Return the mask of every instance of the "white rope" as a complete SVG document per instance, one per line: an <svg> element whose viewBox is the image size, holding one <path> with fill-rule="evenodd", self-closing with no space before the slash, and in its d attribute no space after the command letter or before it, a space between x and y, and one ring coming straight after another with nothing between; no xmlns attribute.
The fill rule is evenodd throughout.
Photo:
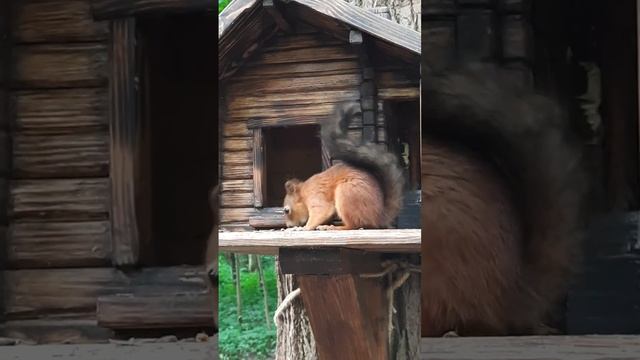
<svg viewBox="0 0 640 360"><path fill-rule="evenodd" d="M273 319L276 326L277 328L278 324L278 319L281 314L286 308L290 306L293 300L299 296L301 292L300 288L298 288L293 291L286 296L276 310Z"/></svg>

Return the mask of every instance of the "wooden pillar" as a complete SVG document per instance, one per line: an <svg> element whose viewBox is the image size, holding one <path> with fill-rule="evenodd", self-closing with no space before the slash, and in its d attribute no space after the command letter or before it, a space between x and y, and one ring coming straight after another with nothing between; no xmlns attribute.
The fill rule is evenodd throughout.
<svg viewBox="0 0 640 360"><path fill-rule="evenodd" d="M351 30L349 34L349 41L356 49L358 56L361 73L360 95L360 99L362 114L362 138L363 142L377 142L376 122L377 116L377 99L376 101L377 91L375 81L375 73L368 54L368 42L365 35L356 30Z"/></svg>
<svg viewBox="0 0 640 360"><path fill-rule="evenodd" d="M389 321L388 314L389 306L386 293L386 278L363 278L360 274L381 272L382 266L382 258L379 254L341 248L316 250L305 248L303 249L281 249L279 256L280 265L283 273L296 275L301 291L301 297L311 325L319 359L359 359L384 360L389 359L388 337Z"/></svg>
<svg viewBox="0 0 640 360"><path fill-rule="evenodd" d="M138 214L143 213L148 214L149 209L142 210L142 199L138 196L143 179L140 173L140 157L143 139L143 131L140 117L137 112L137 102L135 56L135 18L125 18L111 21L111 35L110 58L111 65L109 94L110 98L110 144L111 148L110 171L112 194L111 220L112 224L113 258L114 265L121 266L134 265L138 263L140 254L140 224Z"/></svg>
<svg viewBox="0 0 640 360"><path fill-rule="evenodd" d="M254 208L262 208L265 202L266 188L266 146L264 136L263 128L255 128L253 131L253 174Z"/></svg>
<svg viewBox="0 0 640 360"><path fill-rule="evenodd" d="M8 215L9 182L11 166L11 140L9 132L11 120L11 114L9 109L10 71L10 56L11 44L10 27L11 1L4 0L0 2L0 245L0 269L4 268L7 256L6 251L6 244L9 224ZM4 321L4 288L3 277L0 278L0 321Z"/></svg>

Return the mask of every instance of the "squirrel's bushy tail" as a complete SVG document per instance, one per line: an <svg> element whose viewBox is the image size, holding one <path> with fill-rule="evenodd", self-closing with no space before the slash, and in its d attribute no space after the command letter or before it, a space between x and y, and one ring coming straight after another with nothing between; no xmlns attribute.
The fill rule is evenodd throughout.
<svg viewBox="0 0 640 360"><path fill-rule="evenodd" d="M347 129L350 121L361 113L359 103L343 103L337 105L334 116L322 123L321 136L328 151L333 159L340 160L352 166L363 169L376 177L381 185L384 196L386 222L389 226L398 215L402 207L403 199L404 177L399 162L399 158L387 150L385 145L368 142L361 144L347 137Z"/></svg>
<svg viewBox="0 0 640 360"><path fill-rule="evenodd" d="M580 149L569 137L568 124L563 113L553 101L535 93L532 89L518 85L508 73L495 66L475 64L445 74L423 73L422 90L422 106L423 136L433 136L449 139L489 156L512 186L512 192L521 212L523 231L523 289L528 307L535 312L545 312L552 301L561 296L576 265L579 253L582 199L587 185L583 175Z"/></svg>

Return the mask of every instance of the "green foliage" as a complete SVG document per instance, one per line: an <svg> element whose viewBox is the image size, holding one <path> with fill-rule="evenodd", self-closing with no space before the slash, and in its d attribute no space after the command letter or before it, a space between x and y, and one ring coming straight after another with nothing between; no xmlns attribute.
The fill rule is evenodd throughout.
<svg viewBox="0 0 640 360"><path fill-rule="evenodd" d="M265 285L268 295L270 330L265 321L263 296L260 286L258 271L248 271L247 256L239 255L240 263L242 325L237 322L236 295L231 266L228 260L223 254L219 256L219 332L218 336L219 342L220 359L267 359L272 357L276 343L276 331L272 320L277 301L277 294L275 266L275 257L261 256L261 260L265 279Z"/></svg>
<svg viewBox="0 0 640 360"><path fill-rule="evenodd" d="M218 13L220 14L223 10L232 0L219 0L218 3L219 4L218 9Z"/></svg>

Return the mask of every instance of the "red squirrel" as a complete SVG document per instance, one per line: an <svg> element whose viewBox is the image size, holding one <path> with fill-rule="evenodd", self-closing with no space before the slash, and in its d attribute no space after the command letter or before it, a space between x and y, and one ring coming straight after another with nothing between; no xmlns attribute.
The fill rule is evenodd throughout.
<svg viewBox="0 0 640 360"><path fill-rule="evenodd" d="M213 218L213 226L207 242L205 257L205 262L208 286L212 293L212 306L214 322L216 327L218 326L218 222L219 224L218 208L219 186L215 186L209 193L209 203Z"/></svg>
<svg viewBox="0 0 640 360"><path fill-rule="evenodd" d="M579 258L579 243L581 236L581 202L586 187L578 145L569 138L568 123L554 102L515 82L504 70L493 66L477 64L440 74L427 71L422 83L422 280L422 336L441 336L452 331L463 336L542 334L554 331L545 322L547 314L564 294Z"/></svg>
<svg viewBox="0 0 640 360"><path fill-rule="evenodd" d="M344 230L366 228L389 228L401 209L404 180L398 157L387 150L383 144L368 143L360 144L349 138L346 131L349 121L359 113L359 103L344 103L337 105L334 116L321 123L321 138L332 158L341 161L322 172L312 176L305 181L291 179L285 182L286 193L283 206L286 226L290 228L308 230L320 230L335 229ZM327 225L337 215L344 225L337 227Z"/></svg>

